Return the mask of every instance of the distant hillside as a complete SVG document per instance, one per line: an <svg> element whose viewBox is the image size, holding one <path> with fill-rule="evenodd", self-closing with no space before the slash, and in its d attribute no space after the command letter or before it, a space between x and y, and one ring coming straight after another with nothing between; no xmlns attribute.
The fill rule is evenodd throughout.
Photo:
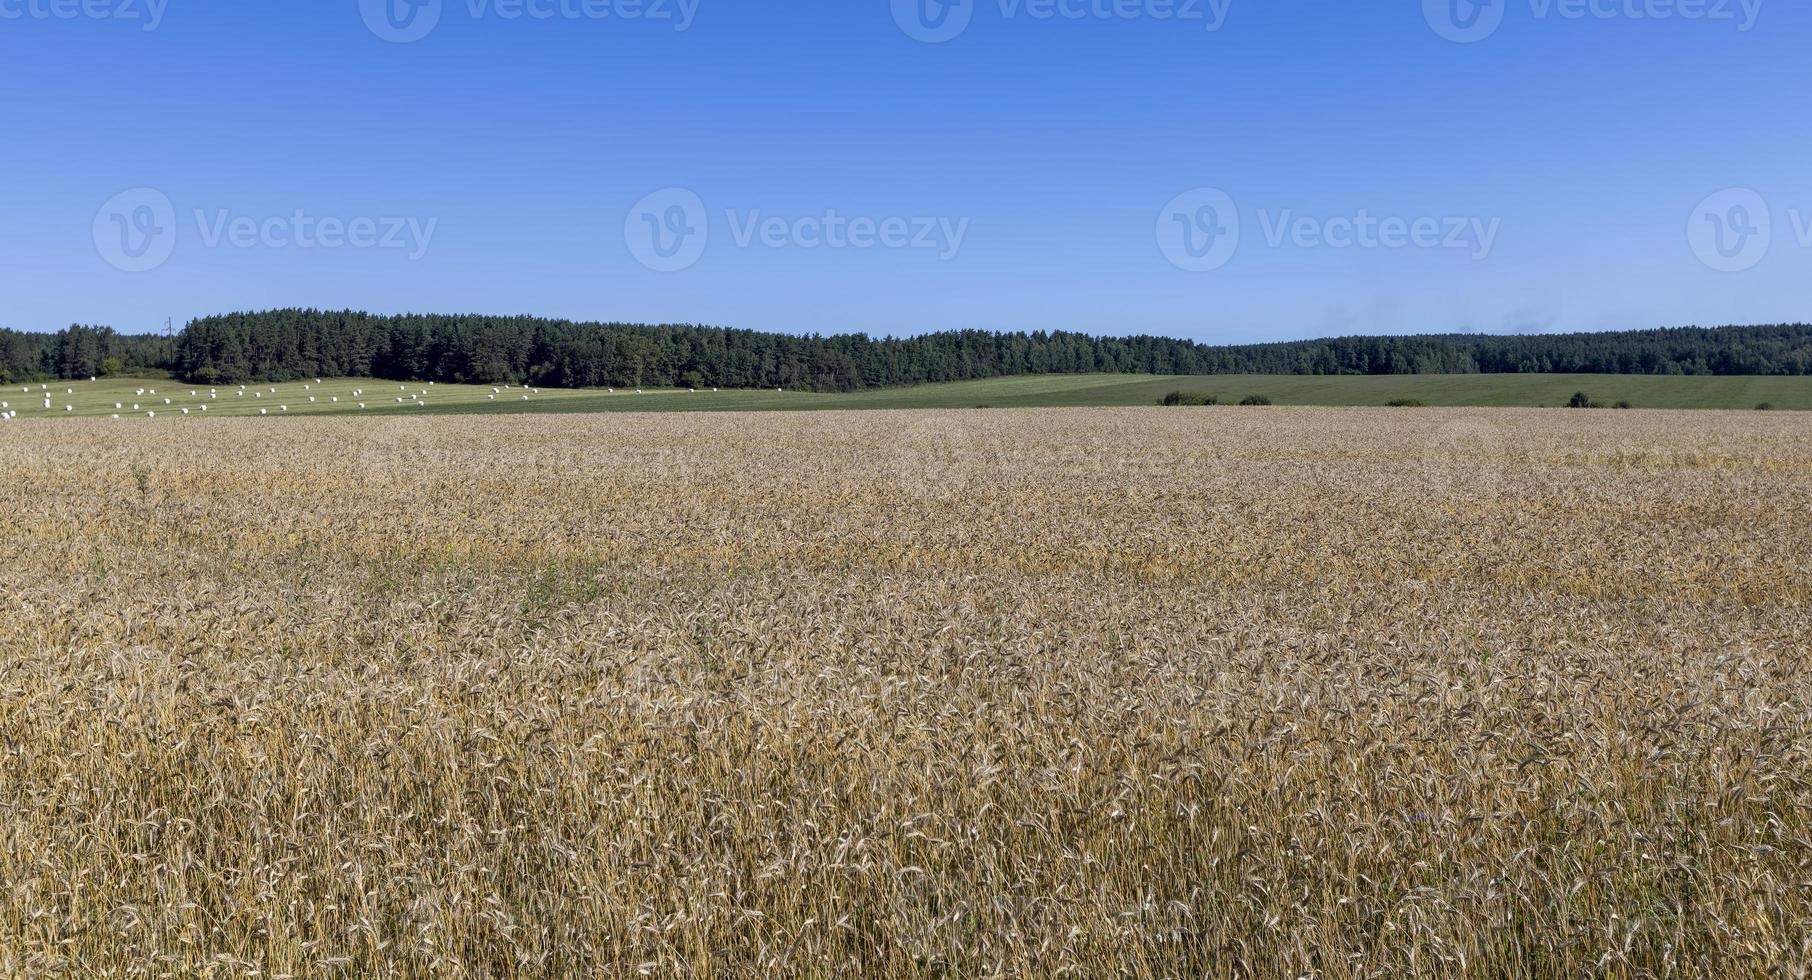
<svg viewBox="0 0 1812 980"><path fill-rule="evenodd" d="M512 317L365 314L294 309L209 317L193 321L178 338L126 337L105 328L73 327L54 335L0 331L0 382L156 369L199 383L282 381L318 376L346 376L475 383L519 382L573 388L613 386L763 388L833 392L1022 375L1079 373L1329 375L1489 374L1812 375L1812 325L1656 329L1646 331L1518 336L1444 335L1354 337L1261 345L1219 346L1148 336L1105 338L1065 332L1001 333L962 330L901 339L861 335L803 336L685 325L650 326Z"/></svg>

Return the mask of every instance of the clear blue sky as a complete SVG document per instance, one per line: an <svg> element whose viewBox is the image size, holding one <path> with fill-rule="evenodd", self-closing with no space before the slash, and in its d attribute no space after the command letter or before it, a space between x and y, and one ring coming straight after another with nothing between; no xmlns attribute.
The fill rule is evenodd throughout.
<svg viewBox="0 0 1812 980"><path fill-rule="evenodd" d="M386 41L384 12L352 0L0 0L0 326L43 331L82 321L136 333L212 312L299 305L379 311L530 313L571 318L706 323L773 330L904 334L963 327L1164 334L1228 343L1362 332L1584 330L1812 319L1812 148L1805 123L1812 9L1784 0L1731 0L1724 20L1721 0L1593 0L1597 14L1564 15L1577 0L1493 0L1481 41L1445 39L1475 12L1429 0L1062 0L1073 17L1037 15L1056 0L979 0L946 10L887 0L526 0L547 17L508 17L513 0L445 0L434 22L395 16L419 41ZM1461 247L1338 247L1361 212L1378 219L1459 219ZM295 241L295 214L314 221L414 219L432 238L400 228L397 249ZM635 235L692 225L691 200L703 207L703 252L650 260ZM1226 205L1203 212L1201 188L1232 204L1239 246L1204 272L1178 242L1229 241ZM124 271L165 223L139 188L170 202L172 251L149 271ZM862 247L817 248L829 213L874 222ZM877 240L888 218L927 228L932 248L889 248ZM1734 259L1688 235L1725 221Z"/></svg>

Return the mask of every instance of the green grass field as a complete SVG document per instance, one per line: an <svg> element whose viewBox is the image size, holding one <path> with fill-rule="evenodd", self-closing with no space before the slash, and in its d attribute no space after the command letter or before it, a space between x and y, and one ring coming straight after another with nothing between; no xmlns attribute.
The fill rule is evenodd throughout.
<svg viewBox="0 0 1812 980"><path fill-rule="evenodd" d="M51 417L132 417L189 418L232 416L387 415L708 411L773 411L1006 407L1151 406L1172 390L1214 395L1227 404L1260 393L1279 405L1382 406L1395 399L1417 399L1433 406L1560 407L1578 390L1605 404L1627 400L1637 408L1751 410L1765 402L1780 410L1812 410L1812 377L1673 377L1589 375L1486 375L1365 377L1072 375L1019 377L844 394L817 394L770 391L618 391L509 388L341 379L213 389L161 379L109 379L0 388L0 412L17 412L20 419Z"/></svg>

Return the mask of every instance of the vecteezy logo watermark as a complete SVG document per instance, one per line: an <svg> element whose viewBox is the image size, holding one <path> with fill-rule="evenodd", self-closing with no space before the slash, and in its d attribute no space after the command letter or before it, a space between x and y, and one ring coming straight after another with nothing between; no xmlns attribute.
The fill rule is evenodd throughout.
<svg viewBox="0 0 1812 980"><path fill-rule="evenodd" d="M152 188L136 188L119 193L102 205L95 215L92 232L97 250L103 259L118 269L128 272L145 272L160 267L172 256L176 245L176 218L173 204L166 195Z"/></svg>
<svg viewBox="0 0 1812 980"><path fill-rule="evenodd" d="M1773 221L1768 204L1758 192L1744 188L1731 188L1711 194L1694 209L1688 223L1687 234L1689 245L1701 263L1716 271L1730 273L1741 272L1753 268L1765 258L1771 248L1773 236Z"/></svg>
<svg viewBox="0 0 1812 980"><path fill-rule="evenodd" d="M1765 0L1527 0L1532 19L1655 21L1674 20L1735 23L1738 32L1749 32L1756 25ZM1513 0L1422 0L1424 18L1438 36L1456 43L1475 43L1491 37L1502 25Z"/></svg>
<svg viewBox="0 0 1812 980"><path fill-rule="evenodd" d="M995 0L1002 20L1150 20L1202 25L1207 31L1217 31L1225 24L1233 0ZM977 0L890 0L895 22L907 36L924 43L943 43L954 39L966 31L974 17Z"/></svg>
<svg viewBox="0 0 1812 980"><path fill-rule="evenodd" d="M1257 224L1267 247L1311 249L1451 250L1465 252L1473 262L1488 259L1501 230L1501 218L1414 216L1378 216L1363 207L1350 216L1298 216L1293 209L1257 211ZM1243 220L1234 199L1219 189L1199 188L1177 196L1160 210L1156 231L1160 251L1176 268L1192 272L1210 272L1229 264L1240 247Z"/></svg>
<svg viewBox="0 0 1812 980"><path fill-rule="evenodd" d="M973 17L975 0L892 0L892 9L896 23L909 37L921 42L934 44L947 42L962 34L968 27Z"/></svg>
<svg viewBox="0 0 1812 980"><path fill-rule="evenodd" d="M1496 32L1501 25L1510 0L1423 0L1424 15L1427 22L1442 38L1457 43L1470 43L1483 40Z"/></svg>
<svg viewBox="0 0 1812 980"><path fill-rule="evenodd" d="M228 209L198 210L192 212L195 239L205 248L221 248L406 250L410 262L424 257L438 228L438 220L409 217L321 217L300 209L283 216L236 215ZM97 251L107 263L125 272L147 272L164 265L174 253L179 239L179 221L170 198L155 189L139 188L117 194L97 211L92 230Z"/></svg>
<svg viewBox="0 0 1812 980"><path fill-rule="evenodd" d="M1768 257L1776 241L1776 229L1781 226L1768 201L1757 191L1747 188L1729 188L1712 194L1697 205L1689 216L1686 232L1689 247L1700 263L1717 272L1738 273L1753 269ZM1784 212L1797 248L1812 251L1812 212L1794 208Z"/></svg>
<svg viewBox="0 0 1812 980"><path fill-rule="evenodd" d="M932 250L942 262L957 258L970 228L969 218L885 216L847 216L834 209L807 215L782 216L766 215L761 209L723 211L731 243L737 248L863 250ZM676 272L688 269L701 260L711 239L710 215L700 196L684 188L668 188L648 195L631 208L624 222L624 241L631 255L646 268L659 272Z"/></svg>
<svg viewBox="0 0 1812 980"><path fill-rule="evenodd" d="M395 43L408 43L420 40L428 35L438 26L442 12L442 0L360 0L361 15L369 30L383 40Z"/></svg>
<svg viewBox="0 0 1812 980"><path fill-rule="evenodd" d="M708 216L702 199L694 192L680 188L670 188L648 195L630 209L624 224L625 243L636 260L651 270L659 272L678 272L695 265L702 257L709 242Z"/></svg>
<svg viewBox="0 0 1812 980"><path fill-rule="evenodd" d="M1160 250L1174 266L1189 272L1207 272L1221 268L1231 261L1238 249L1241 233L1241 218L1233 199L1223 191L1211 188L1200 188L1180 194L1161 210L1156 228L1156 235Z"/></svg>
<svg viewBox="0 0 1812 980"><path fill-rule="evenodd" d="M0 0L0 20L30 19L35 20L106 20L142 23L141 29L146 32L155 31L161 24L170 0Z"/></svg>
<svg viewBox="0 0 1812 980"><path fill-rule="evenodd" d="M596 21L640 21L669 23L677 33L689 30L695 21L701 0L464 0L465 13L474 21L490 19L505 21L533 20ZM420 40L432 33L442 20L444 0L359 0L361 16L372 33L383 40L395 43L408 43Z"/></svg>

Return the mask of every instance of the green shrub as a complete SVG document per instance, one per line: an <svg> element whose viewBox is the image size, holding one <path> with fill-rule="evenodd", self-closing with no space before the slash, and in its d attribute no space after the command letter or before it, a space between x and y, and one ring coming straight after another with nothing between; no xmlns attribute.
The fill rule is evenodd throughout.
<svg viewBox="0 0 1812 980"><path fill-rule="evenodd" d="M1632 402L1625 400L1620 400L1615 404L1614 408L1620 410L1627 410L1632 409L1635 407Z"/></svg>
<svg viewBox="0 0 1812 980"><path fill-rule="evenodd" d="M1408 398L1390 400L1386 403L1387 407L1408 408L1417 408L1428 407L1428 403L1420 399Z"/></svg>
<svg viewBox="0 0 1812 980"><path fill-rule="evenodd" d="M1168 407L1191 406L1211 406L1218 405L1218 398L1212 395L1184 392L1179 390L1169 393L1160 401L1161 405Z"/></svg>
<svg viewBox="0 0 1812 980"><path fill-rule="evenodd" d="M1567 407L1579 409L1597 407L1588 394L1582 391L1574 393Z"/></svg>
<svg viewBox="0 0 1812 980"><path fill-rule="evenodd" d="M1756 411L1774 411L1774 406L1768 402L1763 402L1756 406Z"/></svg>

